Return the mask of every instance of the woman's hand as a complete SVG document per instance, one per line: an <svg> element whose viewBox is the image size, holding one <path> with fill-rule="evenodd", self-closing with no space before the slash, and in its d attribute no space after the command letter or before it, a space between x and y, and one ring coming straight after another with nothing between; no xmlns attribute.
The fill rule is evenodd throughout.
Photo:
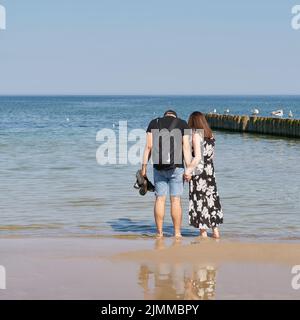
<svg viewBox="0 0 300 320"><path fill-rule="evenodd" d="M185 173L184 176L184 180L188 182L192 179L192 175Z"/></svg>

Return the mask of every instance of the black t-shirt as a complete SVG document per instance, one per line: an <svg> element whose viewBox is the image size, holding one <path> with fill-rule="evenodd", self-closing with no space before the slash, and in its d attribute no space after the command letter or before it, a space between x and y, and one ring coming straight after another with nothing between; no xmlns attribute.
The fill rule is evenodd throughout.
<svg viewBox="0 0 300 320"><path fill-rule="evenodd" d="M178 138L177 136L170 141L170 155L167 156L170 158L170 162L171 163L167 164L162 160L163 156L159 153L163 153L161 146L161 141L159 141L159 151L157 151L159 160L159 164L157 161L154 161L154 167L158 170L168 170L173 169L177 167L184 167L183 156L182 151L180 154L180 161L178 161L179 158L176 155L176 151L173 151L178 147L182 148L182 137L185 135L189 135L191 131L186 121L181 119L170 116L165 116L165 117L152 120L149 124L147 130L148 134L152 132L155 135L160 130L165 129L170 130L179 129L182 135ZM174 160L175 157L177 160ZM155 145L154 148L155 150Z"/></svg>
<svg viewBox="0 0 300 320"><path fill-rule="evenodd" d="M163 128L168 129L172 123L175 118L176 117L170 116L166 116L162 118L161 118L153 119L149 124L147 130L147 132L151 132L152 129L159 129L158 120L159 119L160 127L161 128ZM186 121L179 118L177 118L177 122L175 128L180 129L183 135L185 134L184 130L190 130L190 129Z"/></svg>

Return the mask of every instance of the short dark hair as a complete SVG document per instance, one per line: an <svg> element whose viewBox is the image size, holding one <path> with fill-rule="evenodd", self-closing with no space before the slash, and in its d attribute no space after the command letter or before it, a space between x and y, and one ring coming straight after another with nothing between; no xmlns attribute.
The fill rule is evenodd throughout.
<svg viewBox="0 0 300 320"><path fill-rule="evenodd" d="M177 113L173 110L167 110L164 114L165 117L167 114L171 114L175 116L177 119Z"/></svg>

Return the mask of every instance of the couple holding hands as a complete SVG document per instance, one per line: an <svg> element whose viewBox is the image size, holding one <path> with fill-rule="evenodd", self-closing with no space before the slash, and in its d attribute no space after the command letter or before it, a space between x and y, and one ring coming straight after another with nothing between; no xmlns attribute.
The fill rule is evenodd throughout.
<svg viewBox="0 0 300 320"><path fill-rule="evenodd" d="M211 228L213 237L217 239L220 238L218 226L223 223L223 214L217 189L213 160L214 156L215 139L211 129L203 113L197 111L192 113L187 122L179 118L174 110L167 110L163 117L152 120L148 125L146 143L144 154L141 174L146 178L148 162L152 156L154 182L156 199L155 198L154 213L158 238L163 237L163 222L165 214L165 209L166 199L169 193L171 204L171 215L174 227L175 238L181 238L182 212L181 199L184 189L184 181L189 182L189 224L199 230L201 237L205 238L208 236L207 231Z"/></svg>

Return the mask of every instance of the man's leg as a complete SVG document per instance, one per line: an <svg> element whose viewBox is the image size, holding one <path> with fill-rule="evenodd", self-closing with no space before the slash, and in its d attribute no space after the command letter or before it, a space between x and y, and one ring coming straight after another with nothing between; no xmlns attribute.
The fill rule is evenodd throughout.
<svg viewBox="0 0 300 320"><path fill-rule="evenodd" d="M163 224L165 212L165 210L166 196L157 196L156 199L154 209L154 213L158 236L163 236Z"/></svg>
<svg viewBox="0 0 300 320"><path fill-rule="evenodd" d="M171 214L174 226L174 232L176 237L180 237L181 235L182 213L181 200L181 196L183 193L183 177L184 169L182 168L176 168L173 172L170 178L170 190L171 210Z"/></svg>
<svg viewBox="0 0 300 320"><path fill-rule="evenodd" d="M154 214L157 230L158 236L161 237L163 236L163 224L165 212L165 208L166 198L168 191L168 180L165 176L164 172L154 169L153 175L154 177L155 190L156 198L154 208Z"/></svg>
<svg viewBox="0 0 300 320"><path fill-rule="evenodd" d="M174 232L176 237L182 236L181 235L182 215L181 198L177 196L171 196L171 214L174 227Z"/></svg>

